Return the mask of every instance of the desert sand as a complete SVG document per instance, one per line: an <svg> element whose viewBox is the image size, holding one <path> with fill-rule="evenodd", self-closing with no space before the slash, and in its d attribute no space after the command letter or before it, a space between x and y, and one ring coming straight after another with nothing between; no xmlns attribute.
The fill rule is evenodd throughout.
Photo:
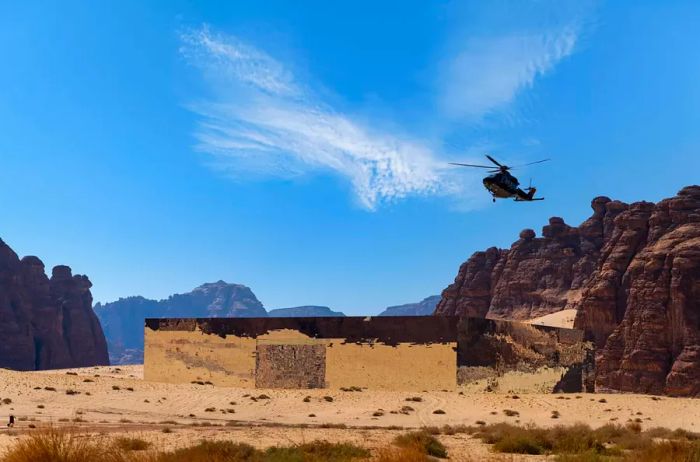
<svg viewBox="0 0 700 462"><path fill-rule="evenodd" d="M611 422L624 423L631 419L641 419L644 428L658 426L700 431L700 400L625 394L561 394L529 393L521 388L516 396L503 385L500 393L480 393L463 388L456 391L414 392L378 391L368 390L349 392L333 389L301 390L272 390L214 387L209 385L157 383L143 381L143 366L121 366L35 372L0 371L0 399L11 399L9 403L0 405L0 416L4 421L11 413L19 419L15 429L0 429L0 452L19 438L46 425L71 427L81 431L112 435L128 432L153 442L157 447L170 448L194 443L202 438L232 439L262 447L324 439L331 441L352 441L370 448L388 444L402 429L434 426L505 422L546 426L584 422L595 427ZM455 460L486 460L491 457L487 446L464 434L441 437ZM503 410L518 411L519 416L507 417ZM559 419L550 418L554 409L560 413ZM167 426L173 433L162 433ZM435 410L443 410L445 414L434 414ZM421 401L406 401L415 397Z"/></svg>

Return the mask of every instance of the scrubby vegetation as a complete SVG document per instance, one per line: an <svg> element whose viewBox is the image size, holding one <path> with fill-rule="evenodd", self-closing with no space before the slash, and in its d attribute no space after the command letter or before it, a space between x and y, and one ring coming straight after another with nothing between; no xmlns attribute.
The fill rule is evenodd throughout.
<svg viewBox="0 0 700 462"><path fill-rule="evenodd" d="M1 462L44 462L48 461L67 462L347 462L368 460L371 454L368 450L349 443L331 443L324 441L316 441L299 445L271 447L265 450L260 450L246 444L224 441L203 441L193 446L166 452L149 451L151 444L138 438L120 437L109 443L103 439L56 429L35 432L29 437L20 441L0 458Z"/></svg>
<svg viewBox="0 0 700 462"><path fill-rule="evenodd" d="M557 426L545 429L533 426L523 427L502 423L470 428L469 433L488 444L492 444L494 452L525 454L553 454L558 456L557 460L565 462L614 461L632 461L636 462L661 461L700 462L700 435L680 430L672 431L667 429L655 428L643 431L638 423L632 421L625 426L610 424L595 429L583 424L568 426Z"/></svg>
<svg viewBox="0 0 700 462"><path fill-rule="evenodd" d="M489 460L511 460L513 454L548 455L547 460L569 462L700 462L700 434L685 431L654 428L643 430L635 421L623 426L611 424L595 429L583 424L545 428L533 426L517 426L505 423L473 426L454 426L430 427L396 436L392 445L371 450L348 443L333 443L322 441L258 449L246 444L229 441L202 441L193 446L162 452L145 440L125 436L112 439L106 436L94 436L53 428L33 431L0 456L0 462L37 462L50 461L73 462L326 462L427 462L448 456L446 447L439 439L440 435L468 434L488 444L494 453ZM172 431L168 427L164 433Z"/></svg>
<svg viewBox="0 0 700 462"><path fill-rule="evenodd" d="M407 448L431 456L442 458L447 458L447 451L445 447L434 435L427 431L423 430L423 431L412 432L397 436L395 439L395 443L398 447Z"/></svg>

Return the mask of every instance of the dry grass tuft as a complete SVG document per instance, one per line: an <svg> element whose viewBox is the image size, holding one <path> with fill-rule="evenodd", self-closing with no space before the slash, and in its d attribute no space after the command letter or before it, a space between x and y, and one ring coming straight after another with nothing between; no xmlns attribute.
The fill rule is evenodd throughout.
<svg viewBox="0 0 700 462"><path fill-rule="evenodd" d="M394 441L396 445L402 448L407 448L417 450L426 455L441 458L447 458L447 451L444 445L432 434L429 431L423 430L408 433L397 436Z"/></svg>
<svg viewBox="0 0 700 462"><path fill-rule="evenodd" d="M152 444L142 439L131 437L118 437L114 442L115 447L124 451L143 451L149 449Z"/></svg>
<svg viewBox="0 0 700 462"><path fill-rule="evenodd" d="M404 447L402 448L383 448L379 450L376 458L376 462L428 462L432 459L419 449L414 447Z"/></svg>
<svg viewBox="0 0 700 462"><path fill-rule="evenodd" d="M2 458L2 462L32 462L49 461L72 462L91 462L104 460L104 452L98 445L87 438L64 430L49 429L44 431L33 433L31 437L19 440Z"/></svg>

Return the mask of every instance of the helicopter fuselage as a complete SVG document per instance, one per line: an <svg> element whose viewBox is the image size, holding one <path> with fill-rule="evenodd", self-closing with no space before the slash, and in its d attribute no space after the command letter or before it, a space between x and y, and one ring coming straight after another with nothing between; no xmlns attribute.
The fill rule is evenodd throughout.
<svg viewBox="0 0 700 462"><path fill-rule="evenodd" d="M483 179L483 183L485 187L494 197L501 198L509 198L518 195L519 187L519 181L512 175L506 172L500 172L495 174L488 176Z"/></svg>

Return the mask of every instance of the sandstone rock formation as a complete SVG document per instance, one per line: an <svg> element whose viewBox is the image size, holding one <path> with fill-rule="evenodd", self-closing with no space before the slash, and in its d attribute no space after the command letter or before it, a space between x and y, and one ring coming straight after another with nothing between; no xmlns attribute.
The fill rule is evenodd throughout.
<svg viewBox="0 0 700 462"><path fill-rule="evenodd" d="M567 226L561 218L552 218L538 239L532 230L524 230L509 250L492 248L475 254L461 267L455 281L444 292L434 314L453 314L515 319L527 319L569 308L578 309L575 326L584 330L598 348L596 359L596 387L600 389L692 396L700 396L700 186L690 186L681 190L677 196L657 203L639 202L630 205L603 197L592 200L593 215L578 227Z"/></svg>
<svg viewBox="0 0 700 462"><path fill-rule="evenodd" d="M72 275L70 267L56 265L49 280L44 271L44 265L38 257L30 256L19 259L15 252L0 239L0 340L0 367L21 370L32 370L75 367L108 364L107 348L102 329L92 309L91 283L86 276Z"/></svg>
<svg viewBox="0 0 700 462"><path fill-rule="evenodd" d="M655 205L646 203L634 204L616 220L616 230L603 250L605 257L598 272L578 303L577 326L591 330L600 348L596 363L596 386L603 389L686 396L700 396L700 186L685 187L676 197L664 200Z"/></svg>
<svg viewBox="0 0 700 462"><path fill-rule="evenodd" d="M533 230L525 229L520 234L520 238L507 250L493 247L483 252L477 252L461 266L455 282L443 291L441 300L434 313L445 315L456 315L525 320L559 311L575 300L594 272L606 234L610 232L612 220L626 207L622 203L598 196L592 203L594 215L578 227L568 226L561 217L552 217L542 231L542 238L537 238Z"/></svg>

